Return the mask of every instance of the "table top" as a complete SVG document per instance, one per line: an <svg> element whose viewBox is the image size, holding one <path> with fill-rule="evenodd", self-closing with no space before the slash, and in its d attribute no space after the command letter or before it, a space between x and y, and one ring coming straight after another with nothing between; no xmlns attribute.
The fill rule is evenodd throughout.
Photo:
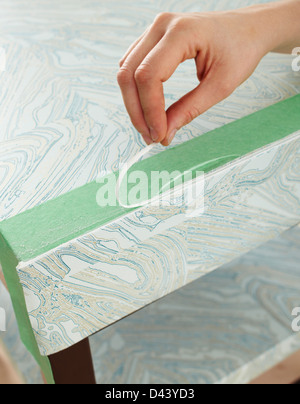
<svg viewBox="0 0 300 404"><path fill-rule="evenodd" d="M142 33L160 11L200 11L221 9L255 3L252 1L138 1L106 1L79 0L62 2L57 0L33 1L10 0L3 2L0 18L1 44L7 55L6 70L0 76L0 221L8 219L70 192L118 169L145 147L140 136L133 128L125 110L116 80L118 61L132 41ZM19 262L18 272L25 295L29 316L42 354L47 355L63 349L227 262L296 223L299 218L299 205L295 202L281 221L274 216L284 208L276 205L270 212L252 209L251 229L237 234L239 226L246 220L240 204L239 220L226 222L227 234L218 229L214 240L207 234L200 233L214 219L215 230L218 222L216 209L200 224L169 223L161 217L140 212L93 234L82 234L80 238L27 262ZM196 120L178 134L174 144L182 144L205 133L300 93L299 75L291 69L292 56L268 55L262 62L252 77L230 97ZM193 63L187 62L179 68L174 77L165 87L168 105L197 83ZM276 147L276 160L270 151L255 157L262 167L274 167L274 161L298 161L298 137ZM249 161L239 168L239 173L252 172L253 168ZM275 179L277 172L269 186L276 195ZM260 233L254 225L258 225L258 214L262 214ZM159 148L152 151L152 155L165 152ZM299 190L295 182L294 189L296 201ZM229 205L223 211L234 211L235 207ZM268 174L261 171L265 182ZM168 252L171 248L174 254L171 258ZM187 232L188 226L193 228L193 232ZM201 242L205 249L200 250ZM228 202L234 204L232 197Z"/></svg>
<svg viewBox="0 0 300 404"><path fill-rule="evenodd" d="M181 1L130 1L76 0L62 2L57 0L31 1L32 7L24 0L2 1L0 18L1 46L5 49L7 58L6 69L0 76L0 174L0 221L9 218L88 183L107 173L115 171L144 148L144 143L132 126L125 110L116 80L119 60L129 46L146 28L159 11L205 11L247 5L258 1ZM266 58L256 72L234 95L195 121L179 133L175 140L176 145L298 93L300 89L299 76L291 71L291 56L270 55ZM193 62L186 62L166 87L167 105L178 98L197 83ZM164 149L156 149L152 153L160 153Z"/></svg>

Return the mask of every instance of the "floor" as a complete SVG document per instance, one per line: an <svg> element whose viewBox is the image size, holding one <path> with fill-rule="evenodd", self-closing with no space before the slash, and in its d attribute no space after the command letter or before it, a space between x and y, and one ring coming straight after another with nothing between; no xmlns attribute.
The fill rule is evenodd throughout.
<svg viewBox="0 0 300 404"><path fill-rule="evenodd" d="M291 315L293 308L300 307L300 228L296 227L275 240L208 275L96 335L91 338L91 342L96 373L98 383L195 383L200 384L223 383L248 383L273 366L275 359L279 362L300 349L300 336L291 329L293 319ZM38 368L19 340L16 322L6 290L0 283L0 306L5 308L7 315L7 332L0 333L0 337L21 373L27 384L39 384L43 382Z"/></svg>
<svg viewBox="0 0 300 404"><path fill-rule="evenodd" d="M279 385L294 384L300 384L300 351L297 352L278 365L258 378L252 381L251 385L252 384L266 385L271 384Z"/></svg>

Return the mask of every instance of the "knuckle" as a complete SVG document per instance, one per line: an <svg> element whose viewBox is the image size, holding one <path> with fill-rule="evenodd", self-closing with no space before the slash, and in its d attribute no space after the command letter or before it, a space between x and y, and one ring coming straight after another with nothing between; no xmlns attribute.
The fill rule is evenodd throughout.
<svg viewBox="0 0 300 404"><path fill-rule="evenodd" d="M160 25L164 25L169 23L172 19L174 14L172 13L164 12L159 14L158 14L156 18L155 19L154 23Z"/></svg>
<svg viewBox="0 0 300 404"><path fill-rule="evenodd" d="M137 83L142 85L147 83L153 79L153 75L151 69L148 65L141 65L136 71L134 76Z"/></svg>
<svg viewBox="0 0 300 404"><path fill-rule="evenodd" d="M122 66L117 75L117 80L119 85L121 86L128 85L133 79L133 75L130 71L129 69L123 67Z"/></svg>
<svg viewBox="0 0 300 404"><path fill-rule="evenodd" d="M178 31L182 31L187 29L188 27L189 29L190 24L189 20L185 17L179 17L175 19L174 20L171 25L171 30Z"/></svg>
<svg viewBox="0 0 300 404"><path fill-rule="evenodd" d="M189 124L190 123L195 119L201 114L198 108L194 106L195 107L190 108L190 109L185 111L185 117L184 115L185 121L185 125Z"/></svg>

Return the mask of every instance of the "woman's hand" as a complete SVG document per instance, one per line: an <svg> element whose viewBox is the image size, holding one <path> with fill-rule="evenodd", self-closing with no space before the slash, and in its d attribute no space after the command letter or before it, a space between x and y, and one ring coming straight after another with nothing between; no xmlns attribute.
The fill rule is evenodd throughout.
<svg viewBox="0 0 300 404"><path fill-rule="evenodd" d="M142 135L147 144L154 142L160 142L166 146L171 143L177 131L213 106L229 96L235 89L251 76L263 56L276 47L277 42L272 33L268 34L265 19L268 15L268 6L258 6L230 12L178 14L165 13L158 16L151 27L132 45L121 61L118 82L121 88L125 104L133 124ZM178 66L187 59L195 59L197 74L200 84L192 91L175 103L166 112L163 85L172 75ZM276 14L271 14L268 18L274 21ZM298 1L290 2L299 6Z"/></svg>

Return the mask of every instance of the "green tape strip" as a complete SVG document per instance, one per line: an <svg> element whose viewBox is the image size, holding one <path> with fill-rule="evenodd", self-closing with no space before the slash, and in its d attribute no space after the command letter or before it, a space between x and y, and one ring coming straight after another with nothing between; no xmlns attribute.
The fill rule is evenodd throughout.
<svg viewBox="0 0 300 404"><path fill-rule="evenodd" d="M134 168L146 172L166 170L170 172L177 170L184 172L197 165L202 164L202 171L208 172L221 166L227 162L235 159L235 156L243 156L273 142L277 141L300 129L300 94L294 97L208 133L174 148L136 164ZM119 206L102 208L97 205L96 196L100 186L95 181L23 213L8 220L0 223L0 231L20 261L30 260L79 236L96 229L122 216L130 211ZM224 161L223 156L233 156Z"/></svg>
<svg viewBox="0 0 300 404"><path fill-rule="evenodd" d="M40 356L31 327L26 309L24 296L16 270L17 262L30 260L79 236L83 235L108 223L131 211L120 206L101 208L96 204L96 196L100 185L94 182L77 189L62 196L0 223L0 258L7 283L14 303L19 325L24 343L36 358L49 382L53 382L49 362ZM292 134L300 129L300 94L294 97L218 129L136 164L134 168L148 174L152 171L165 171L172 172L177 170L181 172L189 171L191 167L201 165L201 170L206 173L227 163Z"/></svg>
<svg viewBox="0 0 300 404"><path fill-rule="evenodd" d="M54 381L50 363L48 358L41 356L30 322L25 302L24 294L16 269L18 262L12 250L7 244L2 236L0 234L0 261L3 269L6 282L9 290L17 320L22 341L26 347L33 356L39 365L44 376L48 384L54 384Z"/></svg>

